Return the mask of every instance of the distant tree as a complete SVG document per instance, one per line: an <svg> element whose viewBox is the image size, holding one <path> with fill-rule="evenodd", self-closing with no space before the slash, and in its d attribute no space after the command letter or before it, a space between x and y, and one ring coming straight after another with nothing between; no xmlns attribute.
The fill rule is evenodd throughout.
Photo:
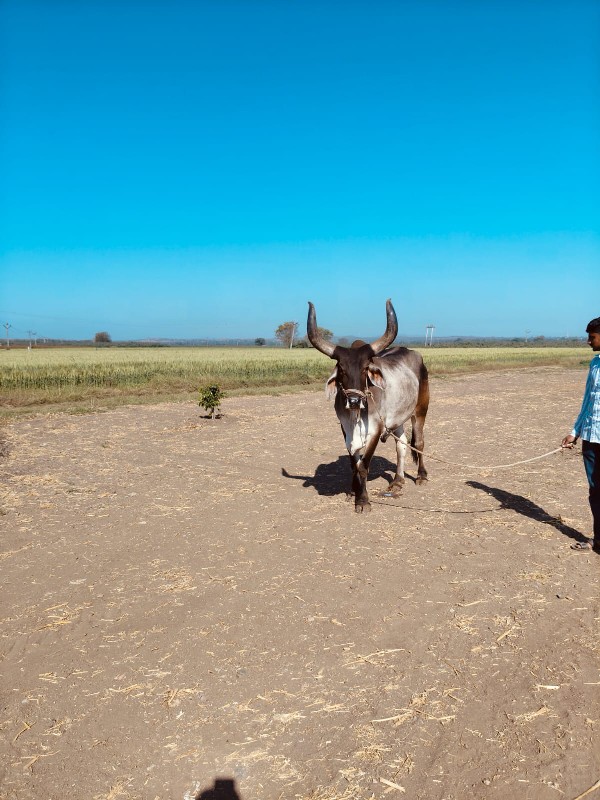
<svg viewBox="0 0 600 800"><path fill-rule="evenodd" d="M346 337L342 337L338 339L338 344L343 347L350 347L351 343L350 339Z"/></svg>
<svg viewBox="0 0 600 800"><path fill-rule="evenodd" d="M317 330L321 337L326 341L331 342L334 335L332 331L323 327L317 326ZM307 337L305 337L304 340L306 343L305 345L298 345L303 346L312 347Z"/></svg>
<svg viewBox="0 0 600 800"><path fill-rule="evenodd" d="M287 321L278 326L275 332L275 336L282 344L285 348L291 348L296 337L298 328L298 323L294 321Z"/></svg>
<svg viewBox="0 0 600 800"><path fill-rule="evenodd" d="M265 345L266 341L265 339L261 337L257 337L255 340L255 345L260 347Z"/></svg>
<svg viewBox="0 0 600 800"><path fill-rule="evenodd" d="M109 333L105 331L95 333L94 341L96 344L105 343L109 343L112 341L111 337Z"/></svg>
<svg viewBox="0 0 600 800"><path fill-rule="evenodd" d="M332 340L334 333L330 330L319 326L318 325L317 330L321 337L330 342Z"/></svg>

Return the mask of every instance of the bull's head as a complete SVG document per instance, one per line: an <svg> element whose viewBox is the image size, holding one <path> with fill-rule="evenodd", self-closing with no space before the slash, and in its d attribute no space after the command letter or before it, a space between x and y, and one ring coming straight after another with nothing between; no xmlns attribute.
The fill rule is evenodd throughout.
<svg viewBox="0 0 600 800"><path fill-rule="evenodd" d="M326 392L329 398L334 397L339 388L346 397L346 408L357 410L366 406L366 391L370 384L385 389L385 380L378 366L372 363L372 358L381 352L393 342L398 332L397 318L391 301L389 298L386 303L387 325L386 330L382 337L370 344L357 340L349 347L334 345L323 338L317 327L315 308L310 301L307 325L307 334L310 341L315 348L336 361L336 367L327 382Z"/></svg>

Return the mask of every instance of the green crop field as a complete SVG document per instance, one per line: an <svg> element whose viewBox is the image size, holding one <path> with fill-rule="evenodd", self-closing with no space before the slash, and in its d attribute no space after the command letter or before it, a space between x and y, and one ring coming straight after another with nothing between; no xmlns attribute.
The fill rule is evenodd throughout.
<svg viewBox="0 0 600 800"><path fill-rule="evenodd" d="M322 384L333 369L333 362L313 349L227 348L110 348L52 348L0 350L0 405L5 413L19 409L34 410L45 404L85 408L129 402L193 398L199 387L214 384L227 392L252 393L295 390ZM550 365L580 367L589 364L588 348L504 348L429 348L421 350L431 375Z"/></svg>

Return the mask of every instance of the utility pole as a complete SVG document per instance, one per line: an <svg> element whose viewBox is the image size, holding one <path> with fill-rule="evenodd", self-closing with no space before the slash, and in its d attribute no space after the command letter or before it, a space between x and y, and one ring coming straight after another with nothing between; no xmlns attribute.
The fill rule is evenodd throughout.
<svg viewBox="0 0 600 800"><path fill-rule="evenodd" d="M6 329L6 337L7 349L10 349L9 333L8 333L10 328L12 328L12 325L7 322L3 324Z"/></svg>
<svg viewBox="0 0 600 800"><path fill-rule="evenodd" d="M425 347L433 345L433 333L436 327L432 324L428 324L426 327L425 343Z"/></svg>
<svg viewBox="0 0 600 800"><path fill-rule="evenodd" d="M34 331L28 330L27 332L29 336L29 349L31 349L32 345L32 339L34 339L37 335L38 334Z"/></svg>

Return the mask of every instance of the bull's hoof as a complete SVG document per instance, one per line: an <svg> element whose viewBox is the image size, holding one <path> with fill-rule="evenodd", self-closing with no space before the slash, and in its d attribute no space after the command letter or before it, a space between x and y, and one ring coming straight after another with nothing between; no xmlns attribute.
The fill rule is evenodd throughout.
<svg viewBox="0 0 600 800"><path fill-rule="evenodd" d="M383 496L388 497L397 498L401 496L403 491L403 486L398 484L390 484L388 488L384 491L382 493Z"/></svg>
<svg viewBox="0 0 600 800"><path fill-rule="evenodd" d="M386 497L400 497L404 488L404 478L400 479L402 480L392 481L384 493Z"/></svg>
<svg viewBox="0 0 600 800"><path fill-rule="evenodd" d="M355 506L355 512L358 513L369 512L371 511L371 507L370 503L366 502L362 503L357 503Z"/></svg>
<svg viewBox="0 0 600 800"><path fill-rule="evenodd" d="M418 476L415 482L417 486L418 485L422 485L428 482L428 478L425 476Z"/></svg>

